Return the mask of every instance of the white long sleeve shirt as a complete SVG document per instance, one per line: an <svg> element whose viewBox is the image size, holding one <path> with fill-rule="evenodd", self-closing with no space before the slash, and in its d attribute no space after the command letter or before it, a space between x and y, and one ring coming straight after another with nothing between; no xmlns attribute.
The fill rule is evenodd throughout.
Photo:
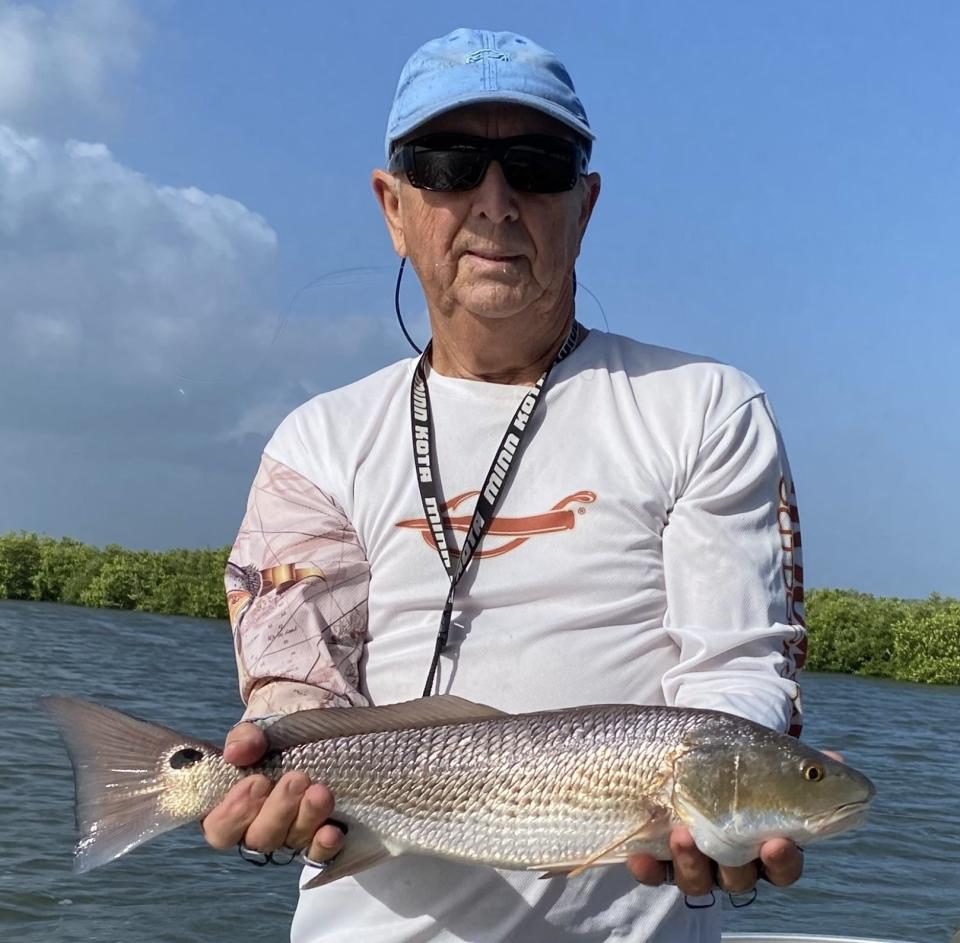
<svg viewBox="0 0 960 943"><path fill-rule="evenodd" d="M799 729L799 697L795 676L803 656L802 573L794 492L776 425L762 390L745 374L713 361L592 331L572 355L555 367L491 529L458 589L448 652L441 660L440 690L513 712L597 703L668 704L728 710L777 729ZM415 360L407 360L302 405L281 424L266 450L227 575L242 687L250 716L321 705L386 704L417 697L422 689L449 583L424 518L412 457L409 392ZM297 943L354 939L393 943L514 940L548 943L616 940L705 943L719 939L720 907L691 911L675 889L638 887L623 867L597 868L568 882L408 855L302 895L291 937ZM459 545L495 450L526 389L429 374L445 518Z"/></svg>

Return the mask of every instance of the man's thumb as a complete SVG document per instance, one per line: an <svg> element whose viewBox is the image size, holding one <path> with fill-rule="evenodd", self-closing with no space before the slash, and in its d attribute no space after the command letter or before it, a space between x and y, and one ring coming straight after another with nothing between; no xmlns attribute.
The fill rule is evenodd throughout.
<svg viewBox="0 0 960 943"><path fill-rule="evenodd" d="M226 761L237 766L248 766L257 762L267 750L267 739L263 731L253 723L241 723L230 731L226 737L223 754Z"/></svg>

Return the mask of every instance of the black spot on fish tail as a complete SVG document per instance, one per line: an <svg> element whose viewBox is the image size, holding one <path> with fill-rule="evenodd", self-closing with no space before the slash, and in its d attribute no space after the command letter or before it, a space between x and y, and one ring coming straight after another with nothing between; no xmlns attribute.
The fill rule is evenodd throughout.
<svg viewBox="0 0 960 943"><path fill-rule="evenodd" d="M200 751L192 748L185 748L178 751L171 756L169 760L169 765L174 769L181 769L191 766L200 761L204 758L204 754Z"/></svg>

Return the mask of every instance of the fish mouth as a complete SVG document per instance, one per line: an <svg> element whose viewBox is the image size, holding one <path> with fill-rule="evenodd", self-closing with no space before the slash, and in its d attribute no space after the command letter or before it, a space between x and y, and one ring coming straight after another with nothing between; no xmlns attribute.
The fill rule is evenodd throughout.
<svg viewBox="0 0 960 943"><path fill-rule="evenodd" d="M806 822L808 830L820 836L825 836L840 831L844 831L853 826L861 823L865 819L871 798L846 803L815 816L810 817Z"/></svg>

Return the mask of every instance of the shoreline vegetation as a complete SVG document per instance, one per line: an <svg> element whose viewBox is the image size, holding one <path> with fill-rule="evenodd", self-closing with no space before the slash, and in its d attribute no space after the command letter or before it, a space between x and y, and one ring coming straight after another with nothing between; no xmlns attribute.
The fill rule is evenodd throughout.
<svg viewBox="0 0 960 943"><path fill-rule="evenodd" d="M158 551L130 550L114 544L99 548L68 537L57 539L24 531L0 534L0 599L47 601L91 607L112 608L213 619L228 618L222 578L230 547ZM807 592L806 605L809 642L807 669L935 684L960 684L960 599L935 595L919 600L881 597L847 589L817 589Z"/></svg>

